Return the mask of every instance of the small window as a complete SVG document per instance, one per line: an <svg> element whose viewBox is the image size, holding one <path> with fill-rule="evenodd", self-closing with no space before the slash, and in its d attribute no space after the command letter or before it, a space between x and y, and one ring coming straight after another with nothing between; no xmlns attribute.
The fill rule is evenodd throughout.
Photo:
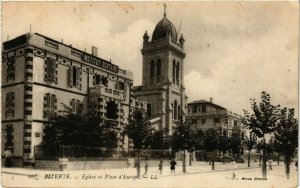
<svg viewBox="0 0 300 188"><path fill-rule="evenodd" d="M238 121L234 120L234 126L237 127L237 122Z"/></svg>
<svg viewBox="0 0 300 188"><path fill-rule="evenodd" d="M15 80L15 58L13 57L9 57L7 61L7 71L6 69L7 73L7 78L6 76L7 81L11 80Z"/></svg>
<svg viewBox="0 0 300 188"><path fill-rule="evenodd" d="M220 118L214 118L214 123L220 123Z"/></svg>
<svg viewBox="0 0 300 188"><path fill-rule="evenodd" d="M95 83L96 85L100 85L101 83L101 75L97 74L95 76Z"/></svg>
<svg viewBox="0 0 300 188"><path fill-rule="evenodd" d="M179 80L180 74L180 69L179 71L180 67L179 62L177 62L176 71L176 79L177 85L179 85L179 81L180 79Z"/></svg>
<svg viewBox="0 0 300 188"><path fill-rule="evenodd" d="M151 104L147 104L147 117L150 118L151 118Z"/></svg>
<svg viewBox="0 0 300 188"><path fill-rule="evenodd" d="M192 124L197 124L197 119L192 119Z"/></svg>
<svg viewBox="0 0 300 188"><path fill-rule="evenodd" d="M197 113L197 106L195 104L193 107L193 113Z"/></svg>
<svg viewBox="0 0 300 188"><path fill-rule="evenodd" d="M202 106L202 113L206 113L207 111L207 110L206 106Z"/></svg>
<svg viewBox="0 0 300 188"><path fill-rule="evenodd" d="M201 124L205 124L206 123L206 119L201 119Z"/></svg>
<svg viewBox="0 0 300 188"><path fill-rule="evenodd" d="M161 61L159 58L157 61L156 74L156 76L159 77L161 76Z"/></svg>
<svg viewBox="0 0 300 188"><path fill-rule="evenodd" d="M10 92L6 94L6 105L5 103L6 111L5 116L8 117L14 117L14 113L15 101L15 94L14 92Z"/></svg>
<svg viewBox="0 0 300 188"><path fill-rule="evenodd" d="M172 69L173 82L175 85L176 75L176 64L174 59L173 61L173 71Z"/></svg>
<svg viewBox="0 0 300 188"><path fill-rule="evenodd" d="M125 88L124 82L119 81L119 88L120 90L124 90Z"/></svg>
<svg viewBox="0 0 300 188"><path fill-rule="evenodd" d="M14 129L12 125L11 124L6 126L5 135L5 147L8 148L8 147L12 148L13 146L14 135L13 132L14 134Z"/></svg>
<svg viewBox="0 0 300 188"><path fill-rule="evenodd" d="M102 80L102 85L106 86L107 88L108 81L107 77L104 77L103 75Z"/></svg>
<svg viewBox="0 0 300 188"><path fill-rule="evenodd" d="M70 70L69 75L69 82L70 86L74 86L80 89L81 89L81 73L80 69L74 66L71 66L69 72Z"/></svg>
<svg viewBox="0 0 300 188"><path fill-rule="evenodd" d="M155 74L155 62L152 60L150 64L150 77L153 78Z"/></svg>
<svg viewBox="0 0 300 188"><path fill-rule="evenodd" d="M116 119L118 116L117 111L118 113L118 106L115 102L111 101L107 103L106 113L106 117L110 119Z"/></svg>
<svg viewBox="0 0 300 188"><path fill-rule="evenodd" d="M56 95L48 93L46 93L44 97L44 117L50 117L55 115L55 112L57 108L57 100Z"/></svg>
<svg viewBox="0 0 300 188"><path fill-rule="evenodd" d="M47 57L47 59L45 61L45 81L47 81L54 82L56 78L56 63L54 58Z"/></svg>

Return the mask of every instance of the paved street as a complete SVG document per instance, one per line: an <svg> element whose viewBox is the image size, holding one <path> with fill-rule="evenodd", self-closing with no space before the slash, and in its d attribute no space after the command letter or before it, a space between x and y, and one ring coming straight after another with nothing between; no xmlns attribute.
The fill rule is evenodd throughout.
<svg viewBox="0 0 300 188"><path fill-rule="evenodd" d="M80 171L56 171L29 169L17 168L2 168L2 186L27 187L35 187L39 186L56 187L60 186L61 187L110 187L160 187L164 186L169 187L225 187L272 187L276 188L293 187L297 187L297 174L294 166L291 164L291 177L288 181L285 176L283 163L279 166L275 165L273 170L268 172L268 176L267 180L258 179L261 178L261 168L258 167L258 163L252 164L252 168L248 168L246 163L242 164L238 164L238 168L236 171L237 176L236 179L232 179L232 166L228 163L224 165L221 163L216 163L216 170L212 172L210 164L203 162L194 162L192 166L187 166L187 173L183 175L182 170L181 162L177 162L176 174L171 174L170 171L169 166L165 166L163 174L159 175L158 167L150 167L149 169L147 178L136 179L136 168L114 169L88 170ZM141 168L141 176L144 172L143 166ZM36 174L38 176L32 176Z"/></svg>

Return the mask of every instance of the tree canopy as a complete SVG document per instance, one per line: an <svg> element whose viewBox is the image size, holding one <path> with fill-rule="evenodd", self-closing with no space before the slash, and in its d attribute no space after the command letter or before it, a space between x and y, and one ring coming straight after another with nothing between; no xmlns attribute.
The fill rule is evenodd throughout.
<svg viewBox="0 0 300 188"><path fill-rule="evenodd" d="M97 117L89 117L86 115L74 114L68 107L64 106L65 110L60 112L58 115L51 117L49 123L45 127L44 132L43 145L56 145L75 146L98 147L102 147L113 148L117 146L117 134L116 130L115 125L105 122Z"/></svg>
<svg viewBox="0 0 300 188"><path fill-rule="evenodd" d="M135 150L136 149L140 149L145 148L147 147L153 131L154 131L154 128L153 128L148 120L147 115L145 111L141 109L135 109L129 116L128 123L129 124L125 126L125 133L133 142Z"/></svg>

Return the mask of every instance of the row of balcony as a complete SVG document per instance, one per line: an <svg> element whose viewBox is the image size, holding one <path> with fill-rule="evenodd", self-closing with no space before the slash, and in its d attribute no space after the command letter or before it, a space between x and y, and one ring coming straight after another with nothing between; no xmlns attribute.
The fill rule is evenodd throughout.
<svg viewBox="0 0 300 188"><path fill-rule="evenodd" d="M109 88L102 86L96 86L98 87L94 87L90 88L90 94L103 94L109 97L117 98L119 99L123 99L124 95L124 91L120 90L117 90Z"/></svg>

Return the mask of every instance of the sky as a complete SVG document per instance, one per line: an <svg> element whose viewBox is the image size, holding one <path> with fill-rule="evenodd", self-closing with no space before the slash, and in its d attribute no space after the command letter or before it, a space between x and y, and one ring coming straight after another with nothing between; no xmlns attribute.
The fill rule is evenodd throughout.
<svg viewBox="0 0 300 188"><path fill-rule="evenodd" d="M218 2L214 1L192 2L172 2L168 1L166 13L169 20L174 24L179 34L183 34L186 41L185 46L186 57L184 61L184 74L186 93L189 97L188 102L201 99L208 100L212 97L214 102L234 112L243 114L243 109L250 110L250 98L259 99L262 91L270 93L272 103L291 108L295 108L298 114L298 73L299 9L298 2ZM143 41L142 36L147 29L150 39L156 25L163 17L163 2L2 2L2 42L11 39L30 31L36 32L65 43L82 50L86 49L89 53L92 45L98 47L98 56L111 61L122 68L133 72L134 85L140 85L142 76L142 59L141 50Z"/></svg>

